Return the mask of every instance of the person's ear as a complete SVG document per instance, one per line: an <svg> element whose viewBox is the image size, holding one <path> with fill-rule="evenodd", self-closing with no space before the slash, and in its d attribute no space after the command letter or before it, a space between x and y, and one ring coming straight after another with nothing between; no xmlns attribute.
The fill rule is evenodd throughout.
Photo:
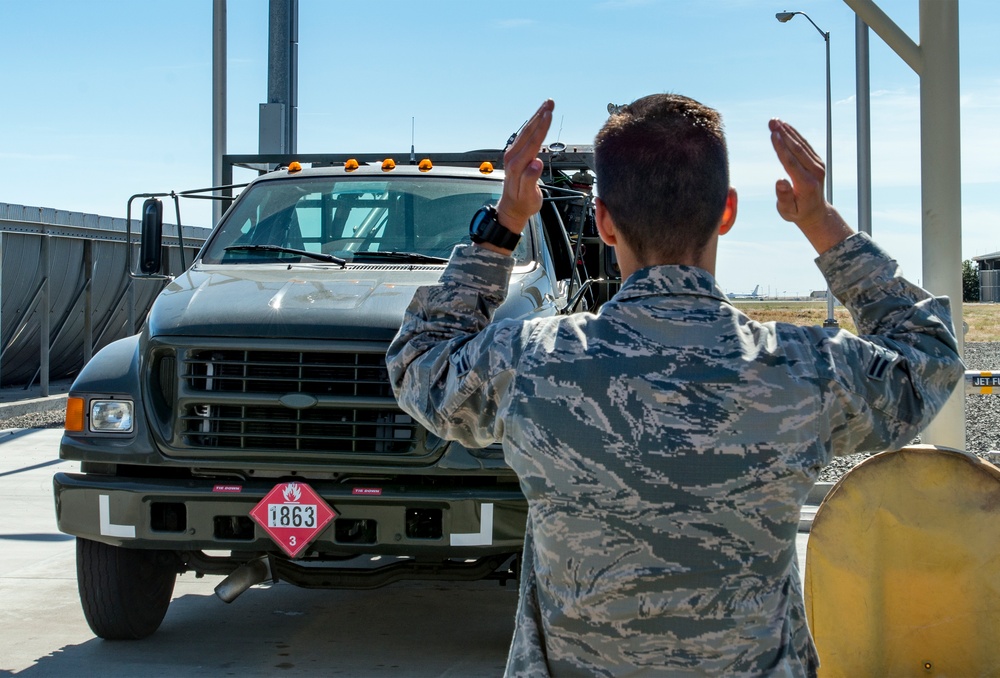
<svg viewBox="0 0 1000 678"><path fill-rule="evenodd" d="M719 226L719 234L724 235L730 231L736 221L738 201L736 189L730 187L727 196L725 208Z"/></svg>
<svg viewBox="0 0 1000 678"><path fill-rule="evenodd" d="M614 247L617 243L617 230L613 220L608 211L606 206L600 198L595 198L595 220L599 235L602 241L607 245Z"/></svg>

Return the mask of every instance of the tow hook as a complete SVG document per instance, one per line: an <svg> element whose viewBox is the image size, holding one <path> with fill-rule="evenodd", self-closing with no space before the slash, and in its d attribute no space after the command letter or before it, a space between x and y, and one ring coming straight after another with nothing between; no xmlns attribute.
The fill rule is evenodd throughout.
<svg viewBox="0 0 1000 678"><path fill-rule="evenodd" d="M272 578L270 564L268 556L263 556L243 563L214 588L214 592L223 602L230 603L252 586L262 583Z"/></svg>

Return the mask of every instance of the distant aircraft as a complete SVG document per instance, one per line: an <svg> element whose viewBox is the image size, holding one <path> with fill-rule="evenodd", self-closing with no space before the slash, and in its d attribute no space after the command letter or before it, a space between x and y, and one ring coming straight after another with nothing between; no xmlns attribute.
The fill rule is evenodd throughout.
<svg viewBox="0 0 1000 678"><path fill-rule="evenodd" d="M728 295L730 298L735 299L760 300L764 298L759 293L760 284L755 286L753 291L749 293L732 293Z"/></svg>

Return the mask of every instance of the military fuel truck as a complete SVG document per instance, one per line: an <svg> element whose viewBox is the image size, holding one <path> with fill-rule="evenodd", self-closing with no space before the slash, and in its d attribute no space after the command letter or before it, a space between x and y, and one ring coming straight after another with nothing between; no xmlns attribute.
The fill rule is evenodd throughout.
<svg viewBox="0 0 1000 678"><path fill-rule="evenodd" d="M470 219L480 206L499 200L503 178L501 150L433 156L397 163L388 155L227 156L228 166L255 167L260 175L243 186L226 185L221 194L240 189L189 269L166 283L138 334L110 344L85 365L70 390L60 458L79 461L79 472L54 475L54 494L59 530L77 537L77 571L81 604L94 634L107 639L137 639L153 633L164 618L178 573L225 575L215 592L227 602L257 583L283 581L303 587L372 588L403 579L516 579L527 505L498 445L472 450L432 435L397 407L383 358L416 287L437 282L455 245L467 242ZM544 204L517 247L508 298L496 317L534 317L596 309L615 289L616 266L611 251L603 249L593 227L592 149L553 144L542 148ZM133 277L162 277L162 203L154 196L143 203L141 240Z"/></svg>

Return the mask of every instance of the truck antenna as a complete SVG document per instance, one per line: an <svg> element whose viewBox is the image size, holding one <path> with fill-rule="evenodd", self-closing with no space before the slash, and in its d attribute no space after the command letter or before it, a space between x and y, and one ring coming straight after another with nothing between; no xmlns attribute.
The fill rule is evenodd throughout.
<svg viewBox="0 0 1000 678"><path fill-rule="evenodd" d="M511 134L506 143L503 150L505 151L511 146L522 129L527 124L528 120L525 120L522 124L516 131Z"/></svg>
<svg viewBox="0 0 1000 678"><path fill-rule="evenodd" d="M412 165L416 164L415 151L415 116L411 116L411 141L410 160L410 164Z"/></svg>

